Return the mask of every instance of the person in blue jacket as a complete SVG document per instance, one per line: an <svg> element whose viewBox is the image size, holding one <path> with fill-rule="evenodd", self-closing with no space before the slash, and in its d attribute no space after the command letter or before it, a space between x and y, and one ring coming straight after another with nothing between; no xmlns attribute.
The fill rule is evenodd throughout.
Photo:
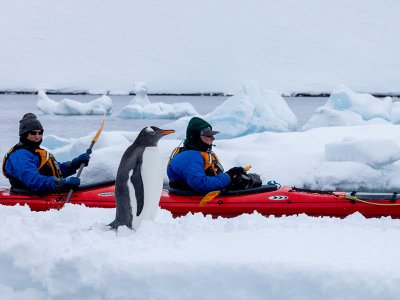
<svg viewBox="0 0 400 300"><path fill-rule="evenodd" d="M212 144L215 139L214 135L220 132L212 130L212 126L204 120L198 117L193 117L189 122L187 128L183 147L176 148L171 155L167 170L167 174L169 178L169 183L170 187L178 189L192 190L198 193L205 193L216 190L228 188L232 180L237 176L245 172L244 168L240 167L234 167L225 172L218 158L212 150Z"/></svg>
<svg viewBox="0 0 400 300"><path fill-rule="evenodd" d="M20 142L13 147L9 151L4 157L2 167L4 175L9 179L12 190L20 189L40 193L47 193L66 190L80 186L80 179L77 177L67 177L76 173L83 162L86 166L90 158L90 153L84 153L70 161L59 164L53 155L40 147L43 136L43 128L41 124L34 113L26 113L20 121L19 130Z"/></svg>

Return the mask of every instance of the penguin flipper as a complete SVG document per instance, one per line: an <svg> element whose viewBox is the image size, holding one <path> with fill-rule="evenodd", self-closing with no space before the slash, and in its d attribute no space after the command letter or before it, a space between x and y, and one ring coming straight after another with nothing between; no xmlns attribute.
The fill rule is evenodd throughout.
<svg viewBox="0 0 400 300"><path fill-rule="evenodd" d="M133 173L130 178L130 180L133 186L134 186L135 194L137 202L137 209L136 216L138 217L141 213L143 209L144 205L144 190L141 172L141 163L140 165L136 167L133 171Z"/></svg>

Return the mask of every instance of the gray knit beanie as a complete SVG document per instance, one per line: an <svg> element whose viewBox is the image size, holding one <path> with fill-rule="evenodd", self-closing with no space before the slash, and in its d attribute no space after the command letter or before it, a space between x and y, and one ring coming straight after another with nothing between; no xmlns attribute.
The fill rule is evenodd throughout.
<svg viewBox="0 0 400 300"><path fill-rule="evenodd" d="M31 113L26 113L20 121L19 130L19 136L21 136L25 133L32 130L43 130L42 124L40 122L37 118L35 114Z"/></svg>

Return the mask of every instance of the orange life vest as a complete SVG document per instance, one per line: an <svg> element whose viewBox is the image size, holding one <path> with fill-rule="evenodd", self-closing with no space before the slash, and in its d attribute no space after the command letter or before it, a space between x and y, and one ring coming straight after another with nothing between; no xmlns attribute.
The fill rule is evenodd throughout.
<svg viewBox="0 0 400 300"><path fill-rule="evenodd" d="M8 153L4 156L2 164L2 169L4 176L10 179L10 180L15 179L10 177L6 172L5 168L6 162L10 155L12 153L17 150L21 149L25 149L37 155L39 159L39 163L38 170L40 174L47 176L54 176L58 178L62 178L62 173L57 161L53 155L45 150L40 148L34 149L27 147L21 143L18 143L8 151Z"/></svg>
<svg viewBox="0 0 400 300"><path fill-rule="evenodd" d="M209 152L200 151L201 154L204 159L204 170L207 176L214 176L216 175L224 172L224 170L218 158L215 153L211 151ZM181 152L186 151L185 147L178 147L173 150L173 151L170 156L168 164L170 163L171 159Z"/></svg>

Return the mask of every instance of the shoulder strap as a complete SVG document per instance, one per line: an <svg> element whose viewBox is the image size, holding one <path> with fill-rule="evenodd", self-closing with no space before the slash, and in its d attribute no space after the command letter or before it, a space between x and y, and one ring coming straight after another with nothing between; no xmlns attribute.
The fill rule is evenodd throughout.
<svg viewBox="0 0 400 300"><path fill-rule="evenodd" d="M30 149L26 147L21 143L17 143L17 144L10 148L10 149L7 153L3 158L2 165L2 171L4 176L8 178L9 178L9 176L6 172L5 168L6 162L10 155L12 153L17 150L21 149L25 149L32 152L31 149Z"/></svg>
<svg viewBox="0 0 400 300"><path fill-rule="evenodd" d="M170 156L168 162L168 166L170 162L177 154L178 154L186 150L186 148L185 147L181 147L181 145L183 141L181 141L181 142L172 152Z"/></svg>
<svg viewBox="0 0 400 300"><path fill-rule="evenodd" d="M204 169L206 173L209 176L213 176L222 173L224 171L221 164L220 163L218 158L214 152L201 152L201 154L204 159Z"/></svg>
<svg viewBox="0 0 400 300"><path fill-rule="evenodd" d="M50 153L43 149L39 148L34 150L39 157L40 159L40 164L38 168L39 172L42 174L49 176L54 176L60 178L62 178L62 173L60 168L54 156Z"/></svg>

